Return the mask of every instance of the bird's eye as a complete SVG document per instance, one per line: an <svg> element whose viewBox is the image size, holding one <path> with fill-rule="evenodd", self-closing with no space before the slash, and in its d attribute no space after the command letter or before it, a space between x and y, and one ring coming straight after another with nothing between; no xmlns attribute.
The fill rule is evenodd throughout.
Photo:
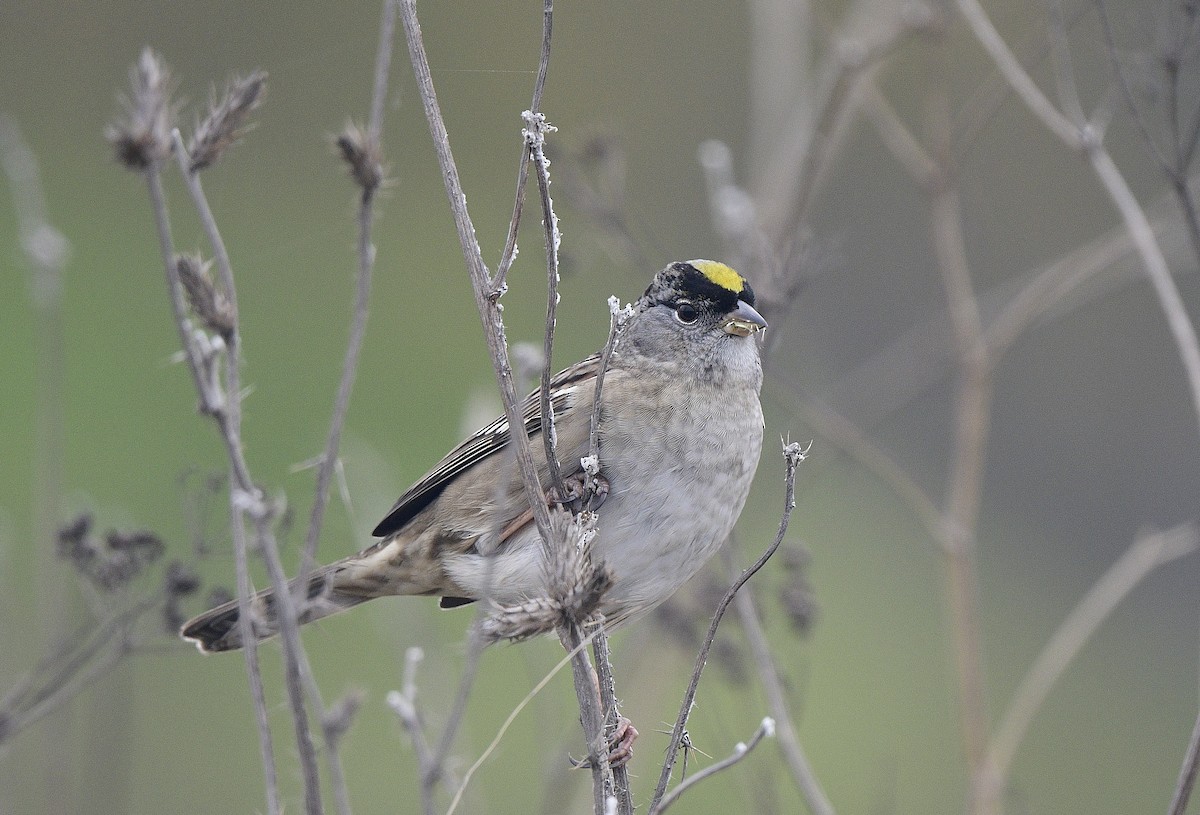
<svg viewBox="0 0 1200 815"><path fill-rule="evenodd" d="M684 302L677 304L675 313L678 320L684 324L693 324L698 318L698 313L695 307L690 303Z"/></svg>

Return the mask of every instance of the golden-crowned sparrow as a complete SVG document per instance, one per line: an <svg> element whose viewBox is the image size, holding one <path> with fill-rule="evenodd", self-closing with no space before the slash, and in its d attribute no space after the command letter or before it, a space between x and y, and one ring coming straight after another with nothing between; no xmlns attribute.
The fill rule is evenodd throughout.
<svg viewBox="0 0 1200 815"><path fill-rule="evenodd" d="M759 396L762 375L756 334L767 325L754 307L754 293L745 279L724 263L698 260L674 263L657 274L634 308L603 380L598 433L600 480L607 487L591 552L611 571L612 581L599 604L610 623L622 623L662 603L707 562L727 536L743 508L760 455L763 425ZM546 595L545 554L512 456L501 455L511 436L503 416L461 443L404 494L373 532L382 539L357 554L318 569L310 579L303 623L385 595L433 595L449 607L485 597L502 605ZM600 356L591 356L555 376L550 390L563 478L578 479L589 451L589 428ZM181 633L205 651L224 651L241 647L237 602L227 603L186 622ZM271 592L254 597L256 636L276 634ZM537 392L524 401L526 427L536 439L541 427ZM550 483L541 443L532 444L544 487Z"/></svg>

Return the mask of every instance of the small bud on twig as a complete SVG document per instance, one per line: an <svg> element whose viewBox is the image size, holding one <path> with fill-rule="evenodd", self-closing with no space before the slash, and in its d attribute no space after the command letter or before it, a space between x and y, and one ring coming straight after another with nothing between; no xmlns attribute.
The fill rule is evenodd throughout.
<svg viewBox="0 0 1200 815"><path fill-rule="evenodd" d="M335 144L350 168L351 175L365 192L374 192L383 182L385 174L381 149L377 139L371 136L369 132L351 121L335 140Z"/></svg>
<svg viewBox="0 0 1200 815"><path fill-rule="evenodd" d="M239 140L246 131L245 122L248 115L260 105L265 90L266 72L257 70L243 78L235 78L229 82L222 98L218 101L214 92L210 97L209 113L196 127L188 147L188 153L190 157L189 171L194 173L215 163L227 149Z"/></svg>

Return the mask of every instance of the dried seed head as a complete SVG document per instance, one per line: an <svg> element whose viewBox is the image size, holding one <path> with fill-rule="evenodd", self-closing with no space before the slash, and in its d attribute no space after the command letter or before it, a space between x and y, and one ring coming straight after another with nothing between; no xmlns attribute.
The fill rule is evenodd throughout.
<svg viewBox="0 0 1200 815"><path fill-rule="evenodd" d="M579 519L567 521L566 537L556 536L560 541L565 540L566 545L559 550L551 569L548 596L536 598L511 606L501 606L481 622L479 633L487 643L503 640L517 641L541 634L551 633L566 623L583 623L596 611L603 595L612 585L613 575L602 562L594 561L590 554L591 524L590 513L582 513ZM564 512L552 517L557 521L570 516Z"/></svg>
<svg viewBox="0 0 1200 815"><path fill-rule="evenodd" d="M147 47L130 71L130 93L121 97L124 114L106 128L106 138L115 148L117 160L131 170L143 170L171 156L171 132L176 109L170 99L173 84L169 70L160 57Z"/></svg>
<svg viewBox="0 0 1200 815"><path fill-rule="evenodd" d="M819 614L819 607L806 575L811 556L802 545L790 545L781 552L781 564L785 579L778 592L778 599L794 630L801 636L806 636L811 630Z"/></svg>
<svg viewBox="0 0 1200 815"><path fill-rule="evenodd" d="M333 742L338 741L349 729L365 698L365 692L357 689L352 689L329 707L326 711L322 721L323 729Z"/></svg>
<svg viewBox="0 0 1200 815"><path fill-rule="evenodd" d="M58 536L58 554L71 562L80 573L103 591L113 591L122 587L139 575L150 564L159 558L166 547L157 535L145 531L123 532L113 530L107 531L102 539L92 533L91 516L84 514L61 530Z"/></svg>
<svg viewBox="0 0 1200 815"><path fill-rule="evenodd" d="M172 561L165 570L164 576L165 588L168 595L174 597L183 597L194 593L200 588L201 582L199 575L192 569L179 561Z"/></svg>
<svg viewBox="0 0 1200 815"><path fill-rule="evenodd" d="M342 156L349 166L351 175L365 192L372 193L382 184L385 176L381 148L377 139L355 123L349 122L343 131L335 140L335 144Z"/></svg>
<svg viewBox="0 0 1200 815"><path fill-rule="evenodd" d="M215 163L225 151L240 139L247 130L246 119L261 103L265 90L267 75L264 71L257 70L245 77L236 77L228 83L222 97L218 100L214 91L210 96L209 111L206 117L198 123L188 146L190 172L194 173Z"/></svg>
<svg viewBox="0 0 1200 815"><path fill-rule="evenodd" d="M176 268L188 299L194 311L208 329L219 335L228 342L235 330L235 318L231 304L224 292L218 290L209 272L209 265L196 255L178 255L176 259Z"/></svg>

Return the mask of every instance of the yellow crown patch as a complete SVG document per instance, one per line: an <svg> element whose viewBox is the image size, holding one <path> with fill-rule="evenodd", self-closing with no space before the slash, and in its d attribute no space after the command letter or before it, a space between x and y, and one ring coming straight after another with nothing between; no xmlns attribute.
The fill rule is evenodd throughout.
<svg viewBox="0 0 1200 815"><path fill-rule="evenodd" d="M741 293L745 287L745 279L731 267L722 263L708 260L694 260L689 262L708 279L715 284L735 293Z"/></svg>

